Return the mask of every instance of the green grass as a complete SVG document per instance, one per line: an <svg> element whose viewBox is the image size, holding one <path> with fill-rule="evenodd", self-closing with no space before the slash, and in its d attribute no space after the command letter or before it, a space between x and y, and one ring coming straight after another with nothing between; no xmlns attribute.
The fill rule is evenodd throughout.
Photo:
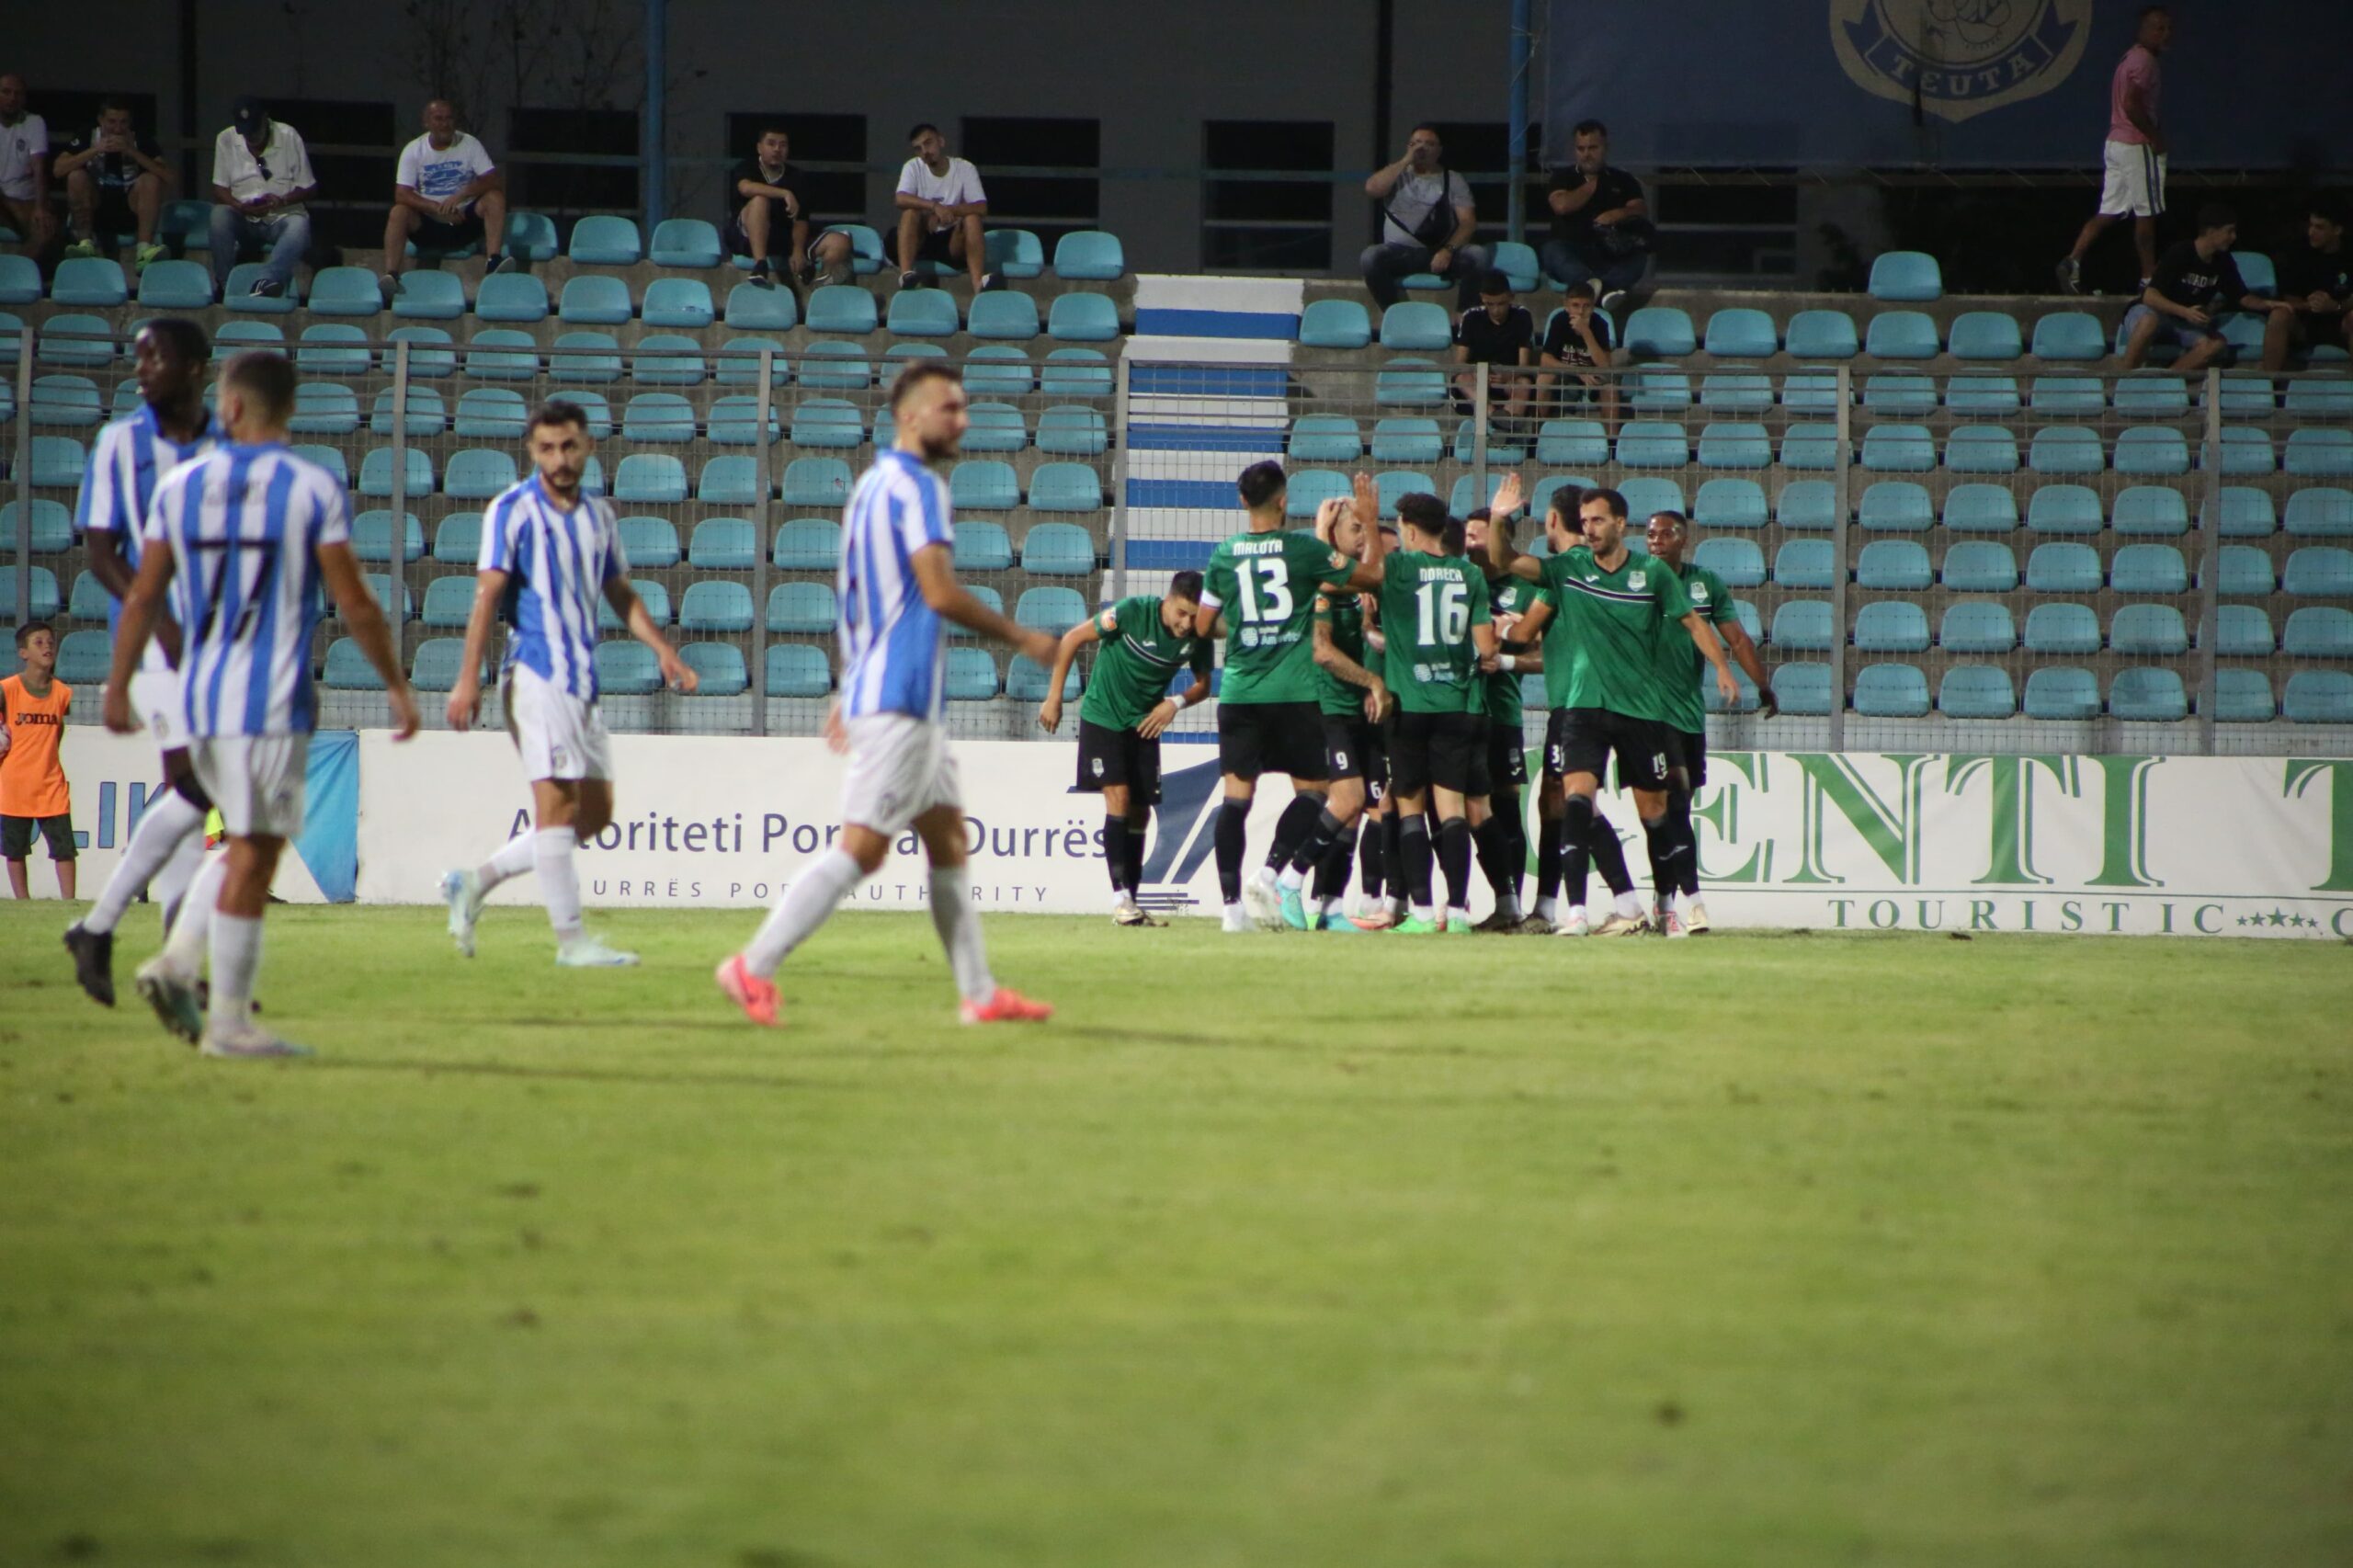
<svg viewBox="0 0 2353 1568"><path fill-rule="evenodd" d="M991 919L999 972L1063 1009L1042 1029L959 1030L928 924L910 915L843 918L787 969L788 1033L755 1032L718 1002L708 967L751 927L751 914L614 913L599 927L647 956L634 973L558 972L536 911L493 911L476 962L453 958L433 911L274 910L262 986L272 1021L321 1053L301 1064L208 1062L164 1037L135 1002L104 1015L74 990L51 903L0 913L0 1562L607 1568L1165 1568L1590 1564L2322 1564L2353 1558L2353 961L2337 943L1756 935L1681 943L1222 937L1205 921L1150 933L1072 919ZM153 942L144 910L126 937L121 978Z"/></svg>

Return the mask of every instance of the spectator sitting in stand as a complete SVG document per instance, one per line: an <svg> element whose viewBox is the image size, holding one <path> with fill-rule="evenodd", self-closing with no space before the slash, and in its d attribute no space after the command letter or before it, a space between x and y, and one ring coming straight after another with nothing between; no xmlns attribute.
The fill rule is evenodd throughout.
<svg viewBox="0 0 2353 1568"><path fill-rule="evenodd" d="M982 221L989 205L979 175L970 161L948 156L946 139L934 125L920 122L908 134L915 154L904 164L893 200L899 211L892 258L901 269L899 287L915 288L924 281L917 264L929 261L964 267L976 294L1003 285L1001 278L985 271L985 243Z"/></svg>
<svg viewBox="0 0 2353 1568"><path fill-rule="evenodd" d="M1615 364L1613 335L1609 318L1596 308L1594 285L1582 281L1567 289L1563 310L1552 318L1540 354L1552 405L1563 408L1592 402L1599 403L1606 428L1615 431L1619 414L1617 378L1597 373Z"/></svg>
<svg viewBox="0 0 2353 1568"><path fill-rule="evenodd" d="M210 254L216 292L224 289L243 244L267 251L267 262L250 294L274 298L286 294L310 243L310 221L304 205L317 188L301 136L294 128L273 119L261 100L248 96L236 103L233 123L216 137L211 181L214 202L210 227Z"/></svg>
<svg viewBox="0 0 2353 1568"><path fill-rule="evenodd" d="M503 249L507 207L503 176L478 138L458 129L458 114L449 100L436 98L426 105L423 117L424 133L406 145L397 160L394 199L385 228L383 286L387 305L400 288L399 278L408 264L407 245L413 238L420 248L446 254L480 244L485 259L485 275L512 269L516 260Z"/></svg>
<svg viewBox="0 0 2353 1568"><path fill-rule="evenodd" d="M1493 366L1489 373L1489 412L1491 421L1520 420L1532 404L1535 377L1517 372L1535 363L1536 330L1530 312L1516 301L1508 276L1499 270L1484 271L1477 282L1479 304L1460 313L1455 331L1454 360L1461 366ZM1450 389L1454 408L1466 415L1473 413L1476 373L1467 369L1454 373Z"/></svg>
<svg viewBox="0 0 2353 1568"><path fill-rule="evenodd" d="M38 256L48 250L56 237L56 220L49 209L49 140L44 119L28 110L28 89L23 76L14 73L0 74L0 214L24 241L26 251Z"/></svg>
<svg viewBox="0 0 2353 1568"><path fill-rule="evenodd" d="M736 164L731 172L724 235L733 251L752 257L750 282L770 288L775 275L790 272L805 283L813 281L821 267L826 283L847 283L852 276L853 249L847 234L830 231L810 241L810 222L801 190L802 174L788 161L790 134L780 125L767 124L759 130L753 156ZM781 258L771 256L772 244L779 237L786 239Z"/></svg>
<svg viewBox="0 0 2353 1568"><path fill-rule="evenodd" d="M1593 279L1601 309L1615 312L1626 305L1625 295L1640 284L1650 267L1650 243L1654 233L1643 188L1633 175L1607 164L1608 130L1598 119L1579 122L1573 131L1574 165L1554 171L1547 201L1553 215L1552 235L1540 251L1545 274L1567 285Z"/></svg>
<svg viewBox="0 0 2353 1568"><path fill-rule="evenodd" d="M2322 193L2309 203L2305 245L2280 257L2278 267L2281 293L2293 309L2273 312L2267 324L2262 368L2267 371L2285 370L2290 355L2297 347L2336 343L2353 352L2353 252L2345 245L2346 211L2342 201L2332 193Z"/></svg>
<svg viewBox="0 0 2353 1568"><path fill-rule="evenodd" d="M1360 275L1377 304L1383 309L1399 300L1403 278L1427 271L1458 285L1458 311L1475 306L1479 280L1491 265L1487 250L1469 244L1476 230L1476 213L1471 190L1462 176L1445 168L1441 139L1434 128L1425 123L1411 131L1405 156L1371 175L1364 183L1367 193L1383 205L1381 241L1360 253Z"/></svg>
<svg viewBox="0 0 2353 1568"><path fill-rule="evenodd" d="M2201 369L2228 347L2214 319L2229 310L2293 313L2292 301L2261 298L2249 291L2230 253L2236 237L2236 213L2226 205L2210 204L2199 210L2197 239L2178 243L2161 256L2141 300L2127 313L2122 324L2128 338L2122 367L2129 371L2141 369L2153 345L2164 341L2183 349L2173 369L2185 374Z"/></svg>
<svg viewBox="0 0 2353 1568"><path fill-rule="evenodd" d="M153 143L135 135L129 104L111 98L102 101L96 129L74 139L53 161L52 172L65 179L74 243L66 251L68 256L96 256L109 253L123 233L135 235L135 268L139 272L168 253L155 239L163 201L175 179Z"/></svg>

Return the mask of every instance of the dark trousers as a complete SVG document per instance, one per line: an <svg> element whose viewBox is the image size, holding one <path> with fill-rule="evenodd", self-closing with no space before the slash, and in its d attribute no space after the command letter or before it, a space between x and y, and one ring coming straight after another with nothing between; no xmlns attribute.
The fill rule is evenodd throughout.
<svg viewBox="0 0 2353 1568"><path fill-rule="evenodd" d="M1362 278L1376 302L1383 308L1396 301L1401 294L1401 280L1410 275L1431 271L1432 249L1417 244L1381 244L1367 247L1359 256ZM1458 287L1457 311L1473 308L1478 302L1477 281L1491 265L1488 248L1473 244L1456 249L1443 278Z"/></svg>

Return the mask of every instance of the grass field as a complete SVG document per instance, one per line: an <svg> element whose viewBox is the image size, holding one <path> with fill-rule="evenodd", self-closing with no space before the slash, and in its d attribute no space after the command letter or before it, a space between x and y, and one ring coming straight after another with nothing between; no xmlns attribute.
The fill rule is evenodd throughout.
<svg viewBox="0 0 2353 1568"><path fill-rule="evenodd" d="M846 916L787 970L788 1033L754 1032L717 1000L707 973L752 915L615 913L599 926L647 956L635 973L558 972L536 912L493 910L473 964L449 954L437 911L275 910L261 989L274 1023L321 1051L307 1063L209 1062L165 1038L136 1002L105 1015L74 990L51 903L0 912L0 1562L773 1568L1163 1568L1590 1564L2342 1564L2353 1559L2353 959L2336 943L1756 935L1681 943L1253 937L1024 916L989 922L1000 974L1063 1009L1042 1029L959 1030L928 924L914 916ZM119 970L153 943L137 911Z"/></svg>

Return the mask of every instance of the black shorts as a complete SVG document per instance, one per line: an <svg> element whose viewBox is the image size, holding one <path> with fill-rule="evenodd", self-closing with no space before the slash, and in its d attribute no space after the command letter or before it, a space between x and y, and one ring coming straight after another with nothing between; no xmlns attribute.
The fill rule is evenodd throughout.
<svg viewBox="0 0 2353 1568"><path fill-rule="evenodd" d="M1686 732L1670 728L1667 734L1673 743L1673 761L1685 775L1684 787L1695 791L1705 783L1707 773L1707 743L1705 733Z"/></svg>
<svg viewBox="0 0 2353 1568"><path fill-rule="evenodd" d="M1108 786L1125 786L1131 790L1131 803L1157 804L1161 797L1162 742L1158 737L1145 739L1136 729L1113 729L1081 719L1078 732L1077 790L1082 792L1099 792Z"/></svg>
<svg viewBox="0 0 2353 1568"><path fill-rule="evenodd" d="M93 209L92 232L94 235L109 237L136 235L139 219L129 203L127 192L118 187L107 187L99 191Z"/></svg>
<svg viewBox="0 0 2353 1568"><path fill-rule="evenodd" d="M1665 774L1674 760L1669 731L1658 723L1597 708L1553 710L1548 727L1544 774L1551 778L1587 773L1600 779L1613 753L1618 759L1618 782L1621 788L1656 791L1665 789Z"/></svg>
<svg viewBox="0 0 2353 1568"><path fill-rule="evenodd" d="M1220 702L1218 715L1221 774L1251 780L1267 772L1283 773L1295 779L1320 784L1329 778L1323 741L1323 716L1318 704L1312 702L1256 703Z"/></svg>
<svg viewBox="0 0 2353 1568"><path fill-rule="evenodd" d="M1358 718L1353 719L1327 712L1323 715L1323 742L1329 779L1359 778L1365 782L1368 801L1376 804L1384 798L1388 788L1389 764L1387 739L1381 727Z"/></svg>
<svg viewBox="0 0 2353 1568"><path fill-rule="evenodd" d="M0 859L17 861L27 859L37 831L46 841L52 861L72 862L78 857L70 813L60 813L44 817L0 816Z"/></svg>
<svg viewBox="0 0 2353 1568"><path fill-rule="evenodd" d="M1497 723L1490 720L1486 744L1479 760L1480 777L1474 793L1490 796L1499 790L1518 790L1527 784L1526 760L1521 730L1518 723Z"/></svg>
<svg viewBox="0 0 2353 1568"><path fill-rule="evenodd" d="M1459 712L1399 712L1389 738L1392 791L1400 796L1418 795L1433 786L1470 794L1479 762L1483 761L1486 726L1483 716Z"/></svg>
<svg viewBox="0 0 2353 1568"><path fill-rule="evenodd" d="M794 220L781 199L774 197L755 197L745 200L726 225L722 240L731 255L748 256L752 254L752 245L742 221L744 211L763 201L770 205L769 252L771 260L791 257ZM809 248L813 251L816 240L813 236Z"/></svg>
<svg viewBox="0 0 2353 1568"><path fill-rule="evenodd" d="M901 271L912 270L916 261L936 263L951 267L960 267L963 265L950 253L953 238L961 226L946 229L926 231L917 248L916 255L913 261L896 256L898 238L895 230L885 236L885 242Z"/></svg>
<svg viewBox="0 0 2353 1568"><path fill-rule="evenodd" d="M485 238L485 228L479 208L471 206L457 224L448 224L432 218L421 218L413 238L419 251L447 253L482 244Z"/></svg>

